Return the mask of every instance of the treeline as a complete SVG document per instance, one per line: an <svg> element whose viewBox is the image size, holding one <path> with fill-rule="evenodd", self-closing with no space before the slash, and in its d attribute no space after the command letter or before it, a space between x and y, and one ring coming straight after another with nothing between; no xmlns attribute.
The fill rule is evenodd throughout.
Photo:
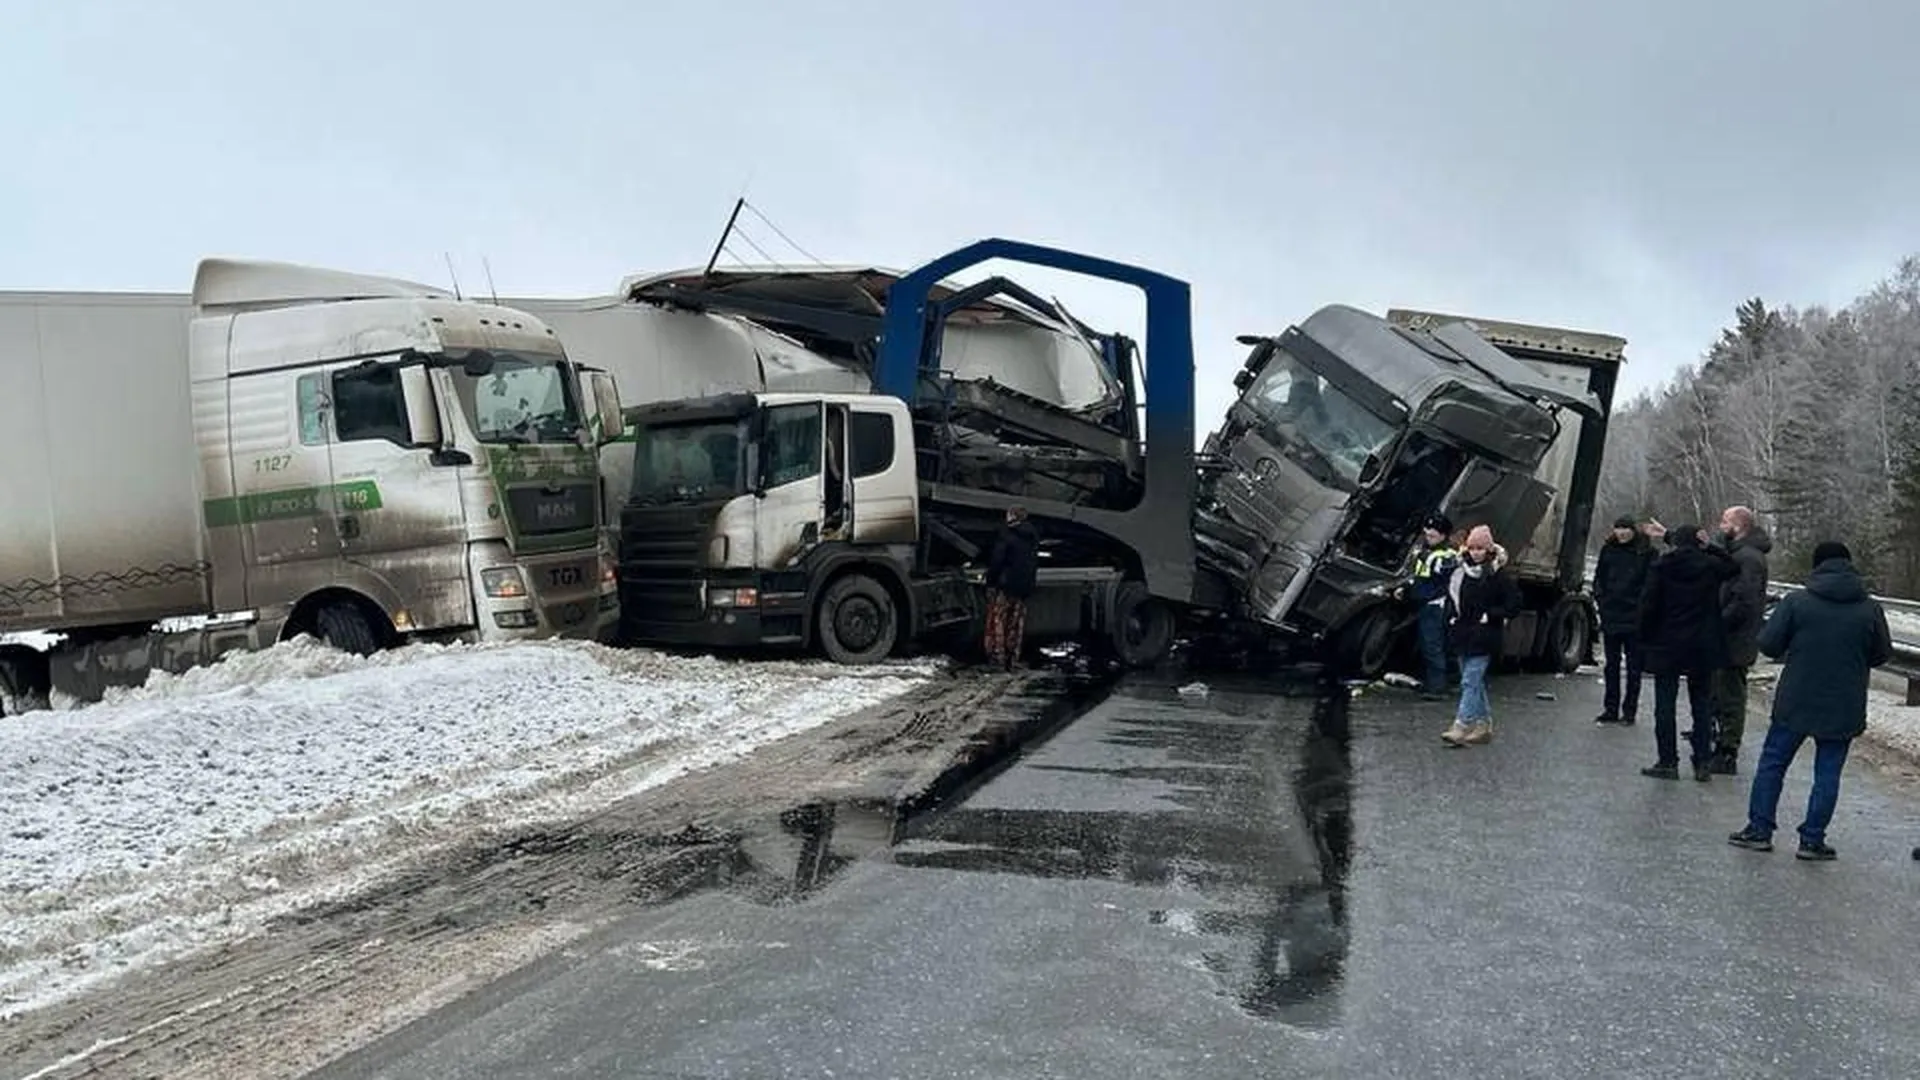
<svg viewBox="0 0 1920 1080"><path fill-rule="evenodd" d="M1752 506L1774 537L1773 578L1793 581L1803 574L1813 545L1830 538L1847 542L1877 591L1894 596L1920 596L1920 256L1905 259L1894 274L1842 309L1774 307L1757 298L1743 303L1699 364L1683 368L1666 384L1615 409L1593 532L1595 544L1618 513L1651 514L1669 525L1691 520L1711 526L1726 505Z"/></svg>

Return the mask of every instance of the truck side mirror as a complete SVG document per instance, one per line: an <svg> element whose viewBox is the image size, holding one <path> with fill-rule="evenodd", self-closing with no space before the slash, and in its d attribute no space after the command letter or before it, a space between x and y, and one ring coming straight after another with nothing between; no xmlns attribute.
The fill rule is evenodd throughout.
<svg viewBox="0 0 1920 1080"><path fill-rule="evenodd" d="M428 369L418 364L402 367L397 371L409 430L410 444L415 447L440 447L442 440L442 429Z"/></svg>
<svg viewBox="0 0 1920 1080"><path fill-rule="evenodd" d="M617 384L612 375L603 371L587 371L586 376L598 422L597 445L606 445L619 439L626 431Z"/></svg>

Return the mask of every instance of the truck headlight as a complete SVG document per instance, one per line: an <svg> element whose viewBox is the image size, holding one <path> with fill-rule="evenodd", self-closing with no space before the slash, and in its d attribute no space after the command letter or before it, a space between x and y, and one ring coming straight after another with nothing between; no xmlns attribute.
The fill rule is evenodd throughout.
<svg viewBox="0 0 1920 1080"><path fill-rule="evenodd" d="M715 608L751 608L757 606L758 598L757 589L752 587L728 588L713 590L709 595L709 606Z"/></svg>
<svg viewBox="0 0 1920 1080"><path fill-rule="evenodd" d="M611 555L604 552L600 556L600 584L603 590L613 588L617 585L617 564Z"/></svg>
<svg viewBox="0 0 1920 1080"><path fill-rule="evenodd" d="M528 595L519 567L499 567L482 569L481 580L485 595L491 598L502 599L523 598Z"/></svg>

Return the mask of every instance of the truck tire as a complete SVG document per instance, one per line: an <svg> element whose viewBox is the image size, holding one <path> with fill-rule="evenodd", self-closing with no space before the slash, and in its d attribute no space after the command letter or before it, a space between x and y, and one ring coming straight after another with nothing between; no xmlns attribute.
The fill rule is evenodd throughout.
<svg viewBox="0 0 1920 1080"><path fill-rule="evenodd" d="M1107 642L1117 660L1125 666L1135 668L1150 667L1160 662L1171 648L1174 629L1172 613L1165 604L1150 594L1142 581L1125 581L1115 592Z"/></svg>
<svg viewBox="0 0 1920 1080"><path fill-rule="evenodd" d="M884 660L893 652L898 636L898 615L892 597L882 585L867 575L855 573L837 579L827 589L818 606L816 632L821 648L829 659L843 665L868 665Z"/></svg>
<svg viewBox="0 0 1920 1080"><path fill-rule="evenodd" d="M379 650L379 640L370 621L361 607L348 601L328 601L315 612L314 625L318 637L331 646L359 656L368 656Z"/></svg>
<svg viewBox="0 0 1920 1080"><path fill-rule="evenodd" d="M1366 609L1349 619L1333 636L1330 649L1333 666L1341 676L1371 681L1379 678L1385 673L1394 651L1395 620L1392 611L1384 605L1377 605Z"/></svg>
<svg viewBox="0 0 1920 1080"><path fill-rule="evenodd" d="M27 647L0 647L0 716L19 715L36 708L45 708L50 692L50 668L45 655Z"/></svg>
<svg viewBox="0 0 1920 1080"><path fill-rule="evenodd" d="M1541 666L1551 672L1572 673L1591 659L1592 632L1586 605L1577 598L1570 597L1561 600L1552 610L1549 616L1545 653L1541 658Z"/></svg>

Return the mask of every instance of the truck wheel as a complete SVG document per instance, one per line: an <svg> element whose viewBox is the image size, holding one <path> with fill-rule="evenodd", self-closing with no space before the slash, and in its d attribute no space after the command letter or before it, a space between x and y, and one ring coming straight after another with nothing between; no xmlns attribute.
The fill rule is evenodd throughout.
<svg viewBox="0 0 1920 1080"><path fill-rule="evenodd" d="M314 617L314 626L320 639L333 647L360 656L368 656L379 650L379 640L365 613L358 605L343 601L332 601L319 608Z"/></svg>
<svg viewBox="0 0 1920 1080"><path fill-rule="evenodd" d="M1590 660L1591 646L1591 629L1585 605L1577 600L1569 598L1561 601L1553 610L1550 617L1544 665L1548 670L1563 673L1571 673Z"/></svg>
<svg viewBox="0 0 1920 1080"><path fill-rule="evenodd" d="M1360 613L1344 624L1334 637L1332 644L1332 660L1337 671L1342 675L1372 681L1385 673L1394 648L1394 619L1389 609L1383 606L1375 606Z"/></svg>
<svg viewBox="0 0 1920 1080"><path fill-rule="evenodd" d="M1108 629L1108 643L1119 661L1129 667L1150 667L1163 659L1171 647L1174 628L1172 614L1164 604L1150 594L1142 582L1128 581L1121 584L1115 595L1111 622Z"/></svg>
<svg viewBox="0 0 1920 1080"><path fill-rule="evenodd" d="M50 693L50 670L46 655L25 647L9 647L0 650L0 716L19 715L34 708L45 707Z"/></svg>
<svg viewBox="0 0 1920 1080"><path fill-rule="evenodd" d="M877 582L864 574L853 574L836 580L826 591L818 607L817 634L823 651L834 662L846 665L865 665L882 661L893 651L898 635L898 618L891 595Z"/></svg>

